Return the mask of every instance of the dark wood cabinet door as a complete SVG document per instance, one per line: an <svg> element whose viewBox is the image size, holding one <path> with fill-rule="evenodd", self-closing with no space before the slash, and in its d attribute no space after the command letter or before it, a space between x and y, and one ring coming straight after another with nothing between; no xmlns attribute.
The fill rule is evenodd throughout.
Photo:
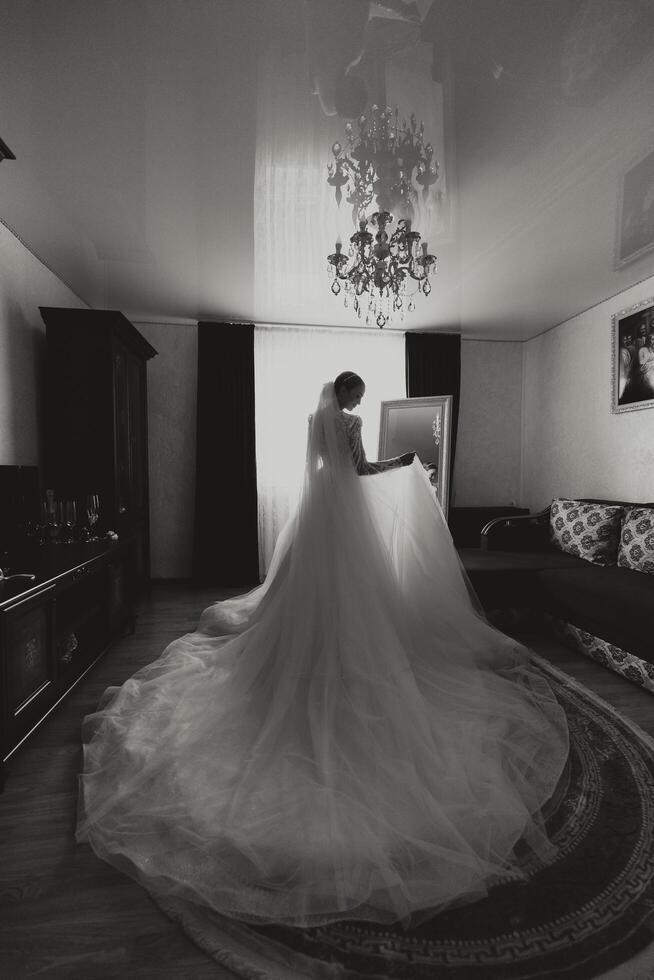
<svg viewBox="0 0 654 980"><path fill-rule="evenodd" d="M108 613L108 592L107 569L102 565L92 564L79 566L59 588L56 610L55 651L55 664L58 686L69 686L103 651L109 643Z"/></svg>
<svg viewBox="0 0 654 980"><path fill-rule="evenodd" d="M116 501L117 509L116 520L122 520L131 512L131 459L130 436L130 413L128 367L128 353L120 344L116 344L113 353L114 377L114 424Z"/></svg>
<svg viewBox="0 0 654 980"><path fill-rule="evenodd" d="M133 355L129 355L127 363L129 436L130 440L130 476L131 504L134 517L140 521L144 518L147 507L147 451L145 365Z"/></svg>

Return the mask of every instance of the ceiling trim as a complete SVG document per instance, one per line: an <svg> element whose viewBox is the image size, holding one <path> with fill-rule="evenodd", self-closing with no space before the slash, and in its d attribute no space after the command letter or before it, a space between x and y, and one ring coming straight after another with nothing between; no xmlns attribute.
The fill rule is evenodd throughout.
<svg viewBox="0 0 654 980"><path fill-rule="evenodd" d="M582 315L639 286L650 279L654 278L654 269L640 279L624 287L583 309L575 313L563 320L535 334L528 338L525 338L520 342L525 343L542 336L568 323L572 320Z"/></svg>

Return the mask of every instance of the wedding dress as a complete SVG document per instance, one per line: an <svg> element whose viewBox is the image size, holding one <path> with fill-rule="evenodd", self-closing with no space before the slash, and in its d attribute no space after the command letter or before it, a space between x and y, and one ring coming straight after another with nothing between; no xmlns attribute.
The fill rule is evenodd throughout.
<svg viewBox="0 0 654 980"><path fill-rule="evenodd" d="M519 644L491 627L477 608L428 477L417 458L410 466L368 463L360 441L360 420L339 411L333 384L327 384L310 422L305 479L298 509L280 536L266 582L248 594L212 605L203 612L197 630L173 641L159 658L118 688L108 688L96 713L85 718L78 840L89 842L98 855L141 881L155 895L174 894L244 921L310 926L346 918L412 924L450 905L473 901L487 893L489 881L518 873L511 861L518 843L546 861L553 857L540 814L564 769L568 748L566 718L546 681Z"/></svg>

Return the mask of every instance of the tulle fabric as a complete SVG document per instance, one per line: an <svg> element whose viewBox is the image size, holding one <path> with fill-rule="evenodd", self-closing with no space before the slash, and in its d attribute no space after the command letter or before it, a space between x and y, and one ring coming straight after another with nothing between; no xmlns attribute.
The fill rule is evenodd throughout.
<svg viewBox="0 0 654 980"><path fill-rule="evenodd" d="M545 861L553 857L540 814L564 768L568 747L565 717L544 677L530 664L527 650L489 626L475 603L432 488L420 462L376 476L356 476L332 384L325 386L310 425L304 486L297 511L280 536L266 582L250 594L209 606L195 631L172 642L160 658L118 688L108 688L96 713L85 718L78 840L90 842L97 854L143 882L155 894L176 894L242 920L308 926L346 918L413 924L447 906L485 896L490 882L517 872L512 862L518 841Z"/></svg>

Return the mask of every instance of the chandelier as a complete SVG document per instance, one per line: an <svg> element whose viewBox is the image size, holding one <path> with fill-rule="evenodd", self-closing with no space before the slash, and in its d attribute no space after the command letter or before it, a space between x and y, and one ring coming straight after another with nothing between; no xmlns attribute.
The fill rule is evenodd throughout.
<svg viewBox="0 0 654 980"><path fill-rule="evenodd" d="M433 146L423 142L424 124L418 126L415 115L400 125L398 109L373 105L368 116L359 117L357 135L351 123L346 124L347 150L338 141L331 146L335 162L328 164L328 183L335 188L336 203L340 205L344 186L358 230L351 236L348 254L343 254L341 241L337 240L334 252L327 257L332 280L331 291L337 296L344 290L344 306L352 302L357 315L383 328L393 314L403 319L405 312L415 309L414 296L421 291L426 296L431 292L430 277L436 266L436 257L428 253L428 245L412 227L418 202L417 184L422 188L422 197L425 202L439 174L438 162L433 161ZM388 235L395 214L400 214L395 229ZM368 229L369 223L377 232L373 235Z"/></svg>

